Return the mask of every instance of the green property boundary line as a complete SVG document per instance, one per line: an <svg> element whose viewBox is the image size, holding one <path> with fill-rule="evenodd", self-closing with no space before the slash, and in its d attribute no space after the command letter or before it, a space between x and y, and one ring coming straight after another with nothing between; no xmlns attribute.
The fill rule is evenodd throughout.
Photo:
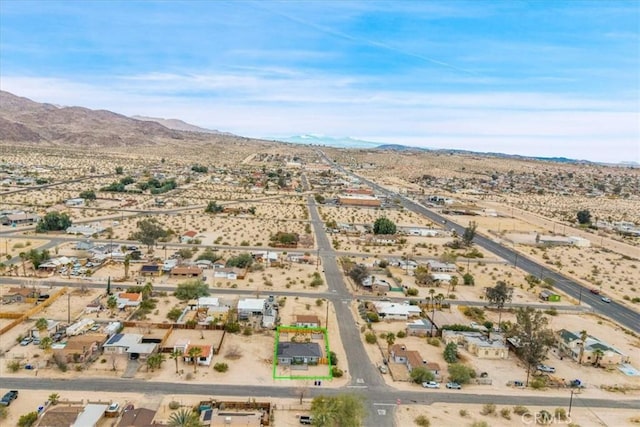
<svg viewBox="0 0 640 427"><path fill-rule="evenodd" d="M326 328L301 327L293 326L278 326L276 330L274 350L273 361L273 370L272 374L274 380L289 379L287 380L309 379L314 380L331 379L333 378L329 344L328 339L328 332ZM285 376L277 375L278 357L277 359L280 331L281 329L294 330L292 331L317 332L321 332L324 338L326 357L328 361L328 372L326 376L317 376L291 375Z"/></svg>

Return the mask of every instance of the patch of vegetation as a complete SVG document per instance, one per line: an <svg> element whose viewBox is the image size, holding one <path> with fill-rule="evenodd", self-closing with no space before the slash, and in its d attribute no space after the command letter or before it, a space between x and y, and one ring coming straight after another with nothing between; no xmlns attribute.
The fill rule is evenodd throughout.
<svg viewBox="0 0 640 427"><path fill-rule="evenodd" d="M214 365L214 370L217 372L227 372L229 367L228 368L228 364L223 362L219 362Z"/></svg>

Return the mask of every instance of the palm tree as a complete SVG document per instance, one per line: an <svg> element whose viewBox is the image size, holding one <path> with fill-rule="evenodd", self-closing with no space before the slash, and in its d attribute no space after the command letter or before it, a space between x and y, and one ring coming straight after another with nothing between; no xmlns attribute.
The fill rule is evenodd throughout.
<svg viewBox="0 0 640 427"><path fill-rule="evenodd" d="M390 352L390 347L394 344L396 337L394 333L390 332L388 333L387 333L385 338L388 345L388 355Z"/></svg>
<svg viewBox="0 0 640 427"><path fill-rule="evenodd" d="M580 333L581 345L579 357L579 364L583 364L584 349L586 341L588 334L586 330L582 330Z"/></svg>
<svg viewBox="0 0 640 427"><path fill-rule="evenodd" d="M169 427L201 427L202 425L200 422L197 414L191 410L183 408L175 412L173 412L169 418Z"/></svg>
<svg viewBox="0 0 640 427"><path fill-rule="evenodd" d="M594 348L593 354L595 357L594 366L600 366L600 361L604 355L604 351L600 348L596 348L595 350Z"/></svg>
<svg viewBox="0 0 640 427"><path fill-rule="evenodd" d="M129 268L130 264L131 256L130 254L127 254L124 259L124 271L125 281L128 277L129 273Z"/></svg>
<svg viewBox="0 0 640 427"><path fill-rule="evenodd" d="M179 349L175 349L171 352L170 357L171 359L175 360L176 370L176 374L180 373L179 372L178 365L178 361L183 355L183 351Z"/></svg>
<svg viewBox="0 0 640 427"><path fill-rule="evenodd" d="M153 290L153 284L149 281L147 281L143 287L142 290L143 297L145 297L150 296Z"/></svg>
<svg viewBox="0 0 640 427"><path fill-rule="evenodd" d="M453 276L451 279L449 284L452 292L455 292L455 289L458 284L459 281L458 276Z"/></svg>
<svg viewBox="0 0 640 427"><path fill-rule="evenodd" d="M56 405L59 401L60 399L60 395L57 393L53 393L49 395L48 399L52 405Z"/></svg>
<svg viewBox="0 0 640 427"><path fill-rule="evenodd" d="M26 277L26 269L25 262L27 258L27 254L24 252L20 252L19 254L19 258L20 256L23 272L23 276Z"/></svg>
<svg viewBox="0 0 640 427"><path fill-rule="evenodd" d="M440 293L436 295L436 299L438 303L440 309L442 309L442 301L445 299L444 294Z"/></svg>
<svg viewBox="0 0 640 427"><path fill-rule="evenodd" d="M199 347L194 347L196 346L189 348L188 352L188 356L192 359L192 362L194 366L194 373L198 372L197 371L198 359L201 354L202 354L202 349Z"/></svg>
<svg viewBox="0 0 640 427"><path fill-rule="evenodd" d="M432 289L429 289L428 293L429 293L431 300L432 305L434 301L434 299L435 289L431 288Z"/></svg>

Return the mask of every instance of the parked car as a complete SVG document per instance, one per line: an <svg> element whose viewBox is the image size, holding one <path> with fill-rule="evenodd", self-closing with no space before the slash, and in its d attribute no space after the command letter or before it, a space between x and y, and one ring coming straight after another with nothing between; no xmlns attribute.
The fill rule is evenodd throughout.
<svg viewBox="0 0 640 427"><path fill-rule="evenodd" d="M23 341L20 341L20 345L22 346L26 346L30 344L33 340L34 339L30 337L26 337L21 340Z"/></svg>
<svg viewBox="0 0 640 427"><path fill-rule="evenodd" d="M17 399L18 395L18 391L16 390L10 390L4 395L0 401L0 405L5 406L9 406L13 400Z"/></svg>
<svg viewBox="0 0 640 427"><path fill-rule="evenodd" d="M40 338L34 338L33 340L33 344L36 345L40 345L41 341Z"/></svg>
<svg viewBox="0 0 640 427"><path fill-rule="evenodd" d="M434 381L427 381L429 382L424 382L422 383L422 387L426 388L430 388L435 389L440 387L440 384Z"/></svg>
<svg viewBox="0 0 640 427"><path fill-rule="evenodd" d="M590 288L590 292L593 294L597 294L596 295L600 294L600 290L596 288L592 288L591 290Z"/></svg>
<svg viewBox="0 0 640 427"><path fill-rule="evenodd" d="M113 402L115 403L111 403L105 411L105 417L110 418L114 418L118 416L120 411L120 406L118 402Z"/></svg>
<svg viewBox="0 0 640 427"><path fill-rule="evenodd" d="M541 364L537 366L537 370L548 373L555 373L555 368L547 365Z"/></svg>
<svg viewBox="0 0 640 427"><path fill-rule="evenodd" d="M381 365L380 364L379 369L382 374L386 374L388 371L387 366L383 365Z"/></svg>
<svg viewBox="0 0 640 427"><path fill-rule="evenodd" d="M303 415L299 417L299 423L302 424L307 425L311 425L313 422L313 416Z"/></svg>
<svg viewBox="0 0 640 427"><path fill-rule="evenodd" d="M601 300L606 303L611 303L611 299L607 297L602 297Z"/></svg>
<svg viewBox="0 0 640 427"><path fill-rule="evenodd" d="M462 388L460 384L456 382L450 382L446 384L446 388L449 389L458 389L458 390Z"/></svg>

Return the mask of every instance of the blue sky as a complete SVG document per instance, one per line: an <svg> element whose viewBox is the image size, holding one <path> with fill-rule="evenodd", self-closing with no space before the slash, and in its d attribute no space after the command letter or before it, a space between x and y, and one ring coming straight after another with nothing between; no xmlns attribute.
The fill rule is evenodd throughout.
<svg viewBox="0 0 640 427"><path fill-rule="evenodd" d="M157 1L57 1L0 0L0 86L5 90L42 102L110 110L124 114L179 118L194 124L252 137L281 137L310 133L430 147L544 156L561 156L607 162L640 161L640 1L548 1L536 0L482 1Z"/></svg>

